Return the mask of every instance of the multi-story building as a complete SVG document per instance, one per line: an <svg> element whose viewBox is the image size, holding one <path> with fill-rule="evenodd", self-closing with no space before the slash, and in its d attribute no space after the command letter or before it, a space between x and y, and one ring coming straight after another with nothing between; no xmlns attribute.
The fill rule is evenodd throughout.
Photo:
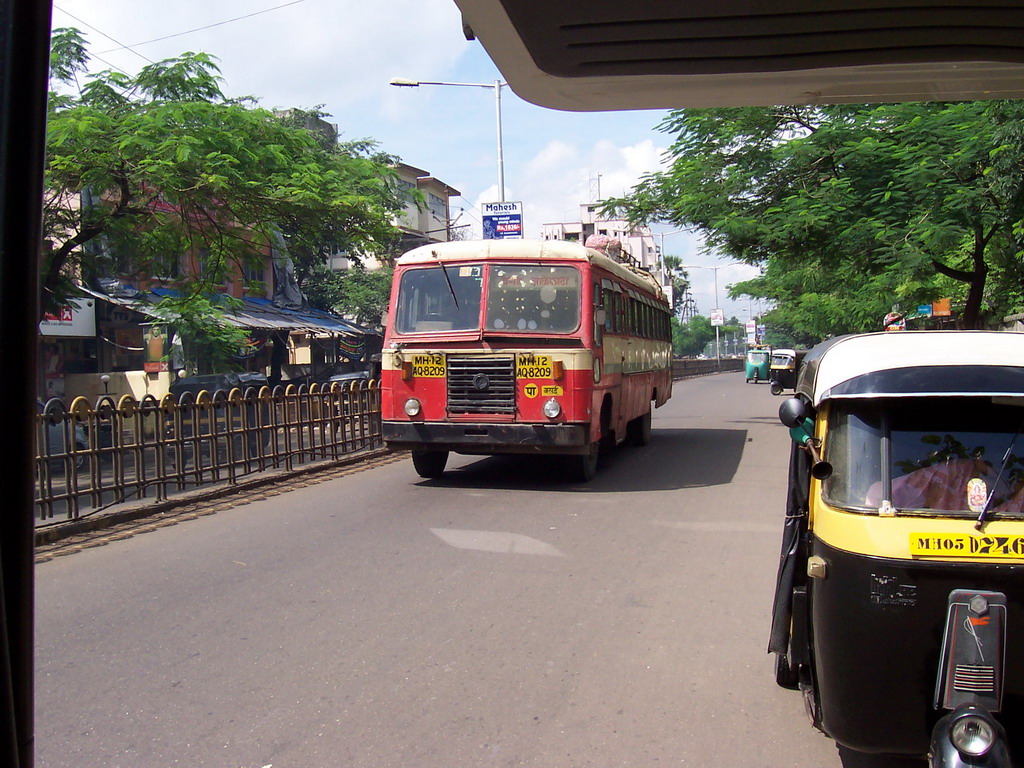
<svg viewBox="0 0 1024 768"><path fill-rule="evenodd" d="M400 184L407 189L417 189L423 194L425 207L419 208L410 194L407 200L405 209L396 222L403 234L402 252L433 242L443 242L453 239L453 223L451 213L450 198L462 196L460 192L425 171L400 162L398 169Z"/></svg>
<svg viewBox="0 0 1024 768"><path fill-rule="evenodd" d="M672 286L663 264L662 255L649 228L633 226L623 219L605 219L599 215L599 203L586 203L580 205L580 221L551 223L543 224L541 238L547 240L564 240L585 243L591 235L604 235L620 241L624 258L637 266L650 272L661 284L670 302L672 298Z"/></svg>
<svg viewBox="0 0 1024 768"><path fill-rule="evenodd" d="M436 178L426 171L404 163L399 163L396 168L400 187L406 192L404 209L395 217L395 224L401 232L401 241L396 249L398 255L419 246L434 242L444 242L456 238L450 203L451 198L462 196L459 191ZM354 260L347 254L337 254L331 258L330 266L332 270L341 271L351 268ZM376 260L361 258L360 262L371 270L379 266ZM418 205L413 189L421 193L424 206Z"/></svg>

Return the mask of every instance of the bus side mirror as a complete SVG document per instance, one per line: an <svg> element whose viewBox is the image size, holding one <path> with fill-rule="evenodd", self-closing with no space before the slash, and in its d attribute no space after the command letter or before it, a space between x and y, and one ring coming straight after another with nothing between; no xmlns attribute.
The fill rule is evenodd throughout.
<svg viewBox="0 0 1024 768"><path fill-rule="evenodd" d="M603 309L597 309L594 314L594 320L596 324L600 326L604 326L606 322L607 316L606 310L602 308Z"/></svg>
<svg viewBox="0 0 1024 768"><path fill-rule="evenodd" d="M388 312L385 311L382 315L380 319L380 325L386 328L388 324L389 316Z"/></svg>

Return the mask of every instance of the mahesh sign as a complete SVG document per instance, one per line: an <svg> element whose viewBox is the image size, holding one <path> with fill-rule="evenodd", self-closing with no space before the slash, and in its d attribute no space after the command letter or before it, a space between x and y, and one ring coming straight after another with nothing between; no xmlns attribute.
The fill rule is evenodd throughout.
<svg viewBox="0 0 1024 768"><path fill-rule="evenodd" d="M481 208L483 227L483 239L522 239L523 235L522 219L523 215L523 206L521 202L500 202L496 203L484 203Z"/></svg>

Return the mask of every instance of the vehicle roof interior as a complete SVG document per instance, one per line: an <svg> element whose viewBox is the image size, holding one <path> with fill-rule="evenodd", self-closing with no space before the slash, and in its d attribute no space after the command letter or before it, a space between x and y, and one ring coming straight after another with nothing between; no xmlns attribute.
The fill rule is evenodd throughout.
<svg viewBox="0 0 1024 768"><path fill-rule="evenodd" d="M478 39L511 87L520 97L542 106L577 111L657 108L1018 98L1024 95L1024 5L1020 0L814 0L719 0L713 3L691 0L545 0L454 0L462 11L467 37Z"/></svg>

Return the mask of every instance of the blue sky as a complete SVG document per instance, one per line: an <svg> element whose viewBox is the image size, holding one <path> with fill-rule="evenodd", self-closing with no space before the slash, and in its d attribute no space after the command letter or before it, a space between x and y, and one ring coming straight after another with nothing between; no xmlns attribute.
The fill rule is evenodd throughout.
<svg viewBox="0 0 1024 768"><path fill-rule="evenodd" d="M498 200L495 104L493 88L438 86L399 88L388 85L394 77L423 81L492 83L502 78L478 41L465 41L458 9L452 0L183 0L158 3L151 0L55 0L53 26L76 26L87 36L94 69L117 68L132 73L148 63L190 51L204 51L218 58L226 94L255 96L264 108L321 107L338 126L343 138L374 138L382 149L458 188L463 197L453 200L453 217L463 210L459 223L471 223L479 233L479 203ZM523 202L525 235L538 237L542 223L577 219L578 206L598 192L605 197L627 192L643 173L656 170L670 138L656 130L664 111L580 113L559 112L528 104L506 87L501 90L506 199ZM684 263L709 266L725 264L712 254L701 253L697 239L688 233L665 236L665 253L682 256ZM743 320L754 304L726 301L725 286L755 273L747 266L718 268L719 304ZM690 273L699 312L706 315L714 304L714 269L693 269Z"/></svg>

